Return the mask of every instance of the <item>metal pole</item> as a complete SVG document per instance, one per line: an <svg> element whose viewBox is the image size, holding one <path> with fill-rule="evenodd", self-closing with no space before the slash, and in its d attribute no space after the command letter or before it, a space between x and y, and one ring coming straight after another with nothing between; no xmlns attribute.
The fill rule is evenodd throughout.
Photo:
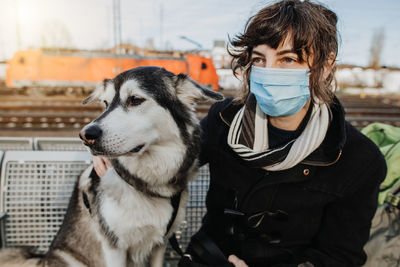
<svg viewBox="0 0 400 267"><path fill-rule="evenodd" d="M122 70L121 46L122 41L121 32L121 23L120 4L120 0L113 0L113 16L114 40L114 44L115 52L114 50L115 56L115 68L114 72L117 74L121 72Z"/></svg>
<svg viewBox="0 0 400 267"><path fill-rule="evenodd" d="M160 34L159 32L160 36L160 50L164 50L163 37L163 19L164 13L163 15L164 11L163 5L161 2L160 7Z"/></svg>
<svg viewBox="0 0 400 267"><path fill-rule="evenodd" d="M19 12L18 1L16 0L14 0L15 13L16 23L16 31L17 45L17 49L20 50L21 48L21 40L20 31L19 16Z"/></svg>

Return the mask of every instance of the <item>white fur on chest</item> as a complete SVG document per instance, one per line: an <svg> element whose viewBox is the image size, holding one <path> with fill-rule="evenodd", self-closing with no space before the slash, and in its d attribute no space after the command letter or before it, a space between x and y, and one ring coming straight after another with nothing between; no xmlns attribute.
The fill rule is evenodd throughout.
<svg viewBox="0 0 400 267"><path fill-rule="evenodd" d="M118 238L118 247L124 249L132 249L138 246L144 249L148 246L162 243L166 228L172 213L172 207L169 199L165 199L146 196L129 185L118 176L113 169L110 169L104 177L102 177L99 187L99 192L102 196L100 198L100 212L108 227Z"/></svg>

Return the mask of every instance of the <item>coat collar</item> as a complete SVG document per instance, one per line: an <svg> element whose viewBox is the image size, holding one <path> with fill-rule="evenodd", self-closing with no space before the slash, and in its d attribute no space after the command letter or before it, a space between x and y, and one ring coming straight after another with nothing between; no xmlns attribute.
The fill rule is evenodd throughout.
<svg viewBox="0 0 400 267"><path fill-rule="evenodd" d="M318 166L327 166L335 164L340 158L342 154L342 150L346 141L345 115L344 108L336 96L335 96L330 106L330 110L332 114L332 119L325 138L320 146L300 163L307 165ZM229 127L235 115L243 106L243 104L235 101L230 101L230 103L221 110L219 114L221 121Z"/></svg>
<svg viewBox="0 0 400 267"><path fill-rule="evenodd" d="M220 119L228 126L230 126L233 119L237 112L243 107L243 103L235 102L237 101L231 100L219 113Z"/></svg>

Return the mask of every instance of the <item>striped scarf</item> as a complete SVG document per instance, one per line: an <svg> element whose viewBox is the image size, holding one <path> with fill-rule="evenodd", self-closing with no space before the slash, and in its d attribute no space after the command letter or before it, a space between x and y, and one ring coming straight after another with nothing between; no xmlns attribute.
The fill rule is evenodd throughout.
<svg viewBox="0 0 400 267"><path fill-rule="evenodd" d="M269 149L268 136L268 118L257 104L255 97L250 95L245 104L237 113L234 118L230 127L228 135L228 143L231 148L252 167L260 167L272 171L285 170L293 167L299 163L320 146L325 137L331 118L330 110L326 104L322 104L314 103L309 120L299 137L290 141L286 144L280 147L273 149Z"/></svg>

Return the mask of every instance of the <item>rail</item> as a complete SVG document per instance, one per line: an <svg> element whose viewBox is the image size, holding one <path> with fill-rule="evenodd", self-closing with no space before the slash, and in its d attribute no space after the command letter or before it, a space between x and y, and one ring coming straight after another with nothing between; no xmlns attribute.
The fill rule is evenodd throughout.
<svg viewBox="0 0 400 267"><path fill-rule="evenodd" d="M71 130L75 132L98 116L103 108L99 105L91 104L83 107L80 103L82 99L78 98L67 99L63 98L57 98L53 99L49 98L29 100L19 97L0 104L0 130L10 130L17 131L36 130L55 131L62 130L66 131ZM384 122L396 126L400 126L400 101L396 98L371 97L361 98L358 96L338 96L346 111L346 119L351 122L354 126L362 127L372 122ZM207 113L211 103L201 103L197 108L197 115L199 119L203 118ZM226 97L233 94L231 93L225 93Z"/></svg>

